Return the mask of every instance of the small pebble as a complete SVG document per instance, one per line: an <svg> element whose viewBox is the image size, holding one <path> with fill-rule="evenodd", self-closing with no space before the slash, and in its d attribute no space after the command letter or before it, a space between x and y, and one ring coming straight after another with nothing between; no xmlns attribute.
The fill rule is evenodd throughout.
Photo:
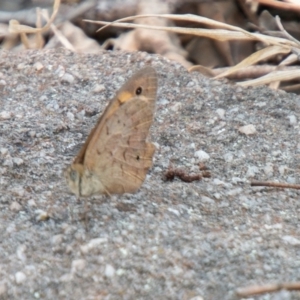
<svg viewBox="0 0 300 300"><path fill-rule="evenodd" d="M291 236L285 235L287 236L283 236L282 239L285 243L289 245L296 246L300 245L300 240L292 236Z"/></svg>
<svg viewBox="0 0 300 300"><path fill-rule="evenodd" d="M37 62L32 66L38 71L39 71L43 69L44 67L42 63L41 62Z"/></svg>
<svg viewBox="0 0 300 300"><path fill-rule="evenodd" d="M104 92L106 89L104 85L100 84L96 84L93 89L92 91L93 93L97 93Z"/></svg>
<svg viewBox="0 0 300 300"><path fill-rule="evenodd" d="M10 204L10 210L13 211L17 212L21 210L22 208L22 207L18 202L14 201Z"/></svg>
<svg viewBox="0 0 300 300"><path fill-rule="evenodd" d="M254 125L250 124L248 125L243 126L238 129L240 133L242 133L248 136L251 135L257 134L255 133L257 132Z"/></svg>
<svg viewBox="0 0 300 300"><path fill-rule="evenodd" d="M8 153L8 149L6 148L2 148L0 149L0 153L3 157L4 156Z"/></svg>
<svg viewBox="0 0 300 300"><path fill-rule="evenodd" d="M36 213L37 214L36 221L45 221L49 219L49 216L47 212L42 210L37 210Z"/></svg>
<svg viewBox="0 0 300 300"><path fill-rule="evenodd" d="M68 273L63 275L59 278L60 283L61 282L69 282L73 280L73 275Z"/></svg>
<svg viewBox="0 0 300 300"><path fill-rule="evenodd" d="M274 171L273 164L271 163L267 163L265 167L264 166L264 171L267 176L270 177L273 175Z"/></svg>
<svg viewBox="0 0 300 300"><path fill-rule="evenodd" d="M75 80L74 76L68 73L66 73L62 76L61 80L62 82L66 82L67 83L72 84Z"/></svg>
<svg viewBox="0 0 300 300"><path fill-rule="evenodd" d="M86 265L86 261L83 259L76 259L78 260L73 260L72 263L72 271L70 272L75 272L80 271L84 269Z"/></svg>
<svg viewBox="0 0 300 300"><path fill-rule="evenodd" d="M75 119L74 114L70 112L67 112L67 116L69 120L70 119L72 121Z"/></svg>
<svg viewBox="0 0 300 300"><path fill-rule="evenodd" d="M64 239L64 235L60 234L56 234L58 235L54 235L51 239L52 246L53 245L61 245Z"/></svg>
<svg viewBox="0 0 300 300"><path fill-rule="evenodd" d="M16 253L18 258L23 262L27 261L26 260L26 253L25 253L27 248L25 244L21 244L23 245L18 246Z"/></svg>
<svg viewBox="0 0 300 300"><path fill-rule="evenodd" d="M259 171L258 167L254 166L248 166L248 169L246 175L247 178L252 177L256 176L254 175L257 174L259 173Z"/></svg>
<svg viewBox="0 0 300 300"><path fill-rule="evenodd" d="M15 157L15 158L12 159L14 164L18 166L22 165L24 163L23 159Z"/></svg>
<svg viewBox="0 0 300 300"><path fill-rule="evenodd" d="M224 119L225 117L225 113L226 113L224 109L219 108L219 109L216 110L216 112L218 115L220 119Z"/></svg>
<svg viewBox="0 0 300 300"><path fill-rule="evenodd" d="M107 264L105 268L105 272L104 273L107 278L112 278L114 276L115 272L115 270L113 266L109 264Z"/></svg>
<svg viewBox="0 0 300 300"><path fill-rule="evenodd" d="M9 119L14 115L10 112L6 111L2 111L1 113L0 111L0 120L7 120Z"/></svg>
<svg viewBox="0 0 300 300"><path fill-rule="evenodd" d="M180 216L180 212L177 210L172 208L168 208L167 210L172 213L176 215L176 216Z"/></svg>
<svg viewBox="0 0 300 300"><path fill-rule="evenodd" d="M294 126L295 125L297 124L297 119L295 115L291 115L287 116L287 119L289 119L290 125Z"/></svg>
<svg viewBox="0 0 300 300"><path fill-rule="evenodd" d="M210 158L209 153L208 155L205 151L201 150L199 150L195 152L194 157L198 158L199 162L204 162L209 160Z"/></svg>
<svg viewBox="0 0 300 300"><path fill-rule="evenodd" d="M25 274L22 272L17 272L15 275L15 280L17 284L21 284L26 281L26 277L27 278Z"/></svg>
<svg viewBox="0 0 300 300"><path fill-rule="evenodd" d="M102 244L107 242L107 238L97 238L90 240L89 243L86 244L80 247L80 249L83 254L87 254L90 251L95 248L97 248Z"/></svg>

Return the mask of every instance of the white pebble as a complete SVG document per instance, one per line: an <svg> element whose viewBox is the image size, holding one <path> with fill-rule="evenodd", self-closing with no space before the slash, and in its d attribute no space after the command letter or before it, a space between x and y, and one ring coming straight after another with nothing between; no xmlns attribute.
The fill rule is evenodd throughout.
<svg viewBox="0 0 300 300"><path fill-rule="evenodd" d="M84 254L88 253L91 250L98 247L102 244L107 242L107 239L105 238L97 238L90 240L89 243L86 244L80 247L81 252Z"/></svg>
<svg viewBox="0 0 300 300"><path fill-rule="evenodd" d="M70 119L72 122L74 119L75 118L73 113L69 112L67 112L67 116L69 120Z"/></svg>
<svg viewBox="0 0 300 300"><path fill-rule="evenodd" d="M106 90L105 86L101 84L96 84L93 89L92 92L94 93L98 93L102 92Z"/></svg>
<svg viewBox="0 0 300 300"><path fill-rule="evenodd" d="M293 246L297 246L300 245L300 240L292 236L291 236L285 235L287 236L283 236L282 239L285 243Z"/></svg>
<svg viewBox="0 0 300 300"><path fill-rule="evenodd" d="M255 174L259 173L259 169L255 166L249 166L247 171L246 176L247 178L252 177L256 176L255 175Z"/></svg>
<svg viewBox="0 0 300 300"><path fill-rule="evenodd" d="M216 112L218 115L220 119L224 119L225 115L225 110L220 108L216 110Z"/></svg>
<svg viewBox="0 0 300 300"><path fill-rule="evenodd" d="M22 165L24 163L23 159L19 158L15 157L17 158L14 158L12 159L14 164L18 166Z"/></svg>
<svg viewBox="0 0 300 300"><path fill-rule="evenodd" d="M228 153L224 154L224 160L228 163L232 162L233 160L233 154L231 153Z"/></svg>
<svg viewBox="0 0 300 300"><path fill-rule="evenodd" d="M74 76L68 73L66 73L62 76L61 80L62 82L66 82L70 84L71 84L73 83L75 79Z"/></svg>
<svg viewBox="0 0 300 300"><path fill-rule="evenodd" d="M267 163L265 167L264 166L264 171L267 176L270 177L273 175L274 171L273 164L271 163Z"/></svg>
<svg viewBox="0 0 300 300"><path fill-rule="evenodd" d="M27 248L25 244L21 244L23 245L20 245L17 249L16 253L18 258L23 262L27 261L26 260L26 253L25 253Z"/></svg>
<svg viewBox="0 0 300 300"><path fill-rule="evenodd" d="M72 271L70 272L74 272L72 273L79 271L80 271L84 269L86 265L86 263L84 259L76 259L78 260L73 260L72 263Z"/></svg>
<svg viewBox="0 0 300 300"><path fill-rule="evenodd" d="M15 275L15 280L17 284L20 284L26 281L26 275L22 272L17 272Z"/></svg>
<svg viewBox="0 0 300 300"><path fill-rule="evenodd" d="M13 114L10 112L6 111L2 111L1 113L0 111L0 120L7 120L11 118Z"/></svg>
<svg viewBox="0 0 300 300"><path fill-rule="evenodd" d="M214 200L210 198L205 196L201 196L201 201L200 199L201 203L213 204L216 202Z"/></svg>
<svg viewBox="0 0 300 300"><path fill-rule="evenodd" d="M4 156L8 153L8 149L6 148L1 148L0 151L1 155Z"/></svg>
<svg viewBox="0 0 300 300"><path fill-rule="evenodd" d="M41 62L37 62L32 66L38 71L39 71L43 69L44 67L42 63Z"/></svg>
<svg viewBox="0 0 300 300"><path fill-rule="evenodd" d="M190 300L203 300L203 297L200 296L196 296L189 299Z"/></svg>
<svg viewBox="0 0 300 300"><path fill-rule="evenodd" d="M107 264L105 268L105 276L108 278L112 278L114 276L115 272L115 270L113 266L109 264Z"/></svg>
<svg viewBox="0 0 300 300"><path fill-rule="evenodd" d="M51 239L51 241L52 245L61 245L63 241L64 237L64 235L60 234L56 234L58 235L54 235Z"/></svg>
<svg viewBox="0 0 300 300"><path fill-rule="evenodd" d="M45 221L49 219L49 216L47 212L42 210L37 210L35 213L37 214L36 221Z"/></svg>
<svg viewBox="0 0 300 300"><path fill-rule="evenodd" d="M251 124L243 126L238 129L239 131L240 132L248 136L248 135L252 135L256 134L257 131L256 130L255 126Z"/></svg>
<svg viewBox="0 0 300 300"><path fill-rule="evenodd" d="M27 201L27 204L31 207L36 206L36 203L34 199L31 199Z"/></svg>
<svg viewBox="0 0 300 300"><path fill-rule="evenodd" d="M289 119L290 125L294 126L295 125L297 124L297 119L295 115L291 115L287 116L287 119Z"/></svg>
<svg viewBox="0 0 300 300"><path fill-rule="evenodd" d="M22 207L18 202L14 201L10 204L10 209L11 211L15 211L17 212L21 210L22 208Z"/></svg>
<svg viewBox="0 0 300 300"><path fill-rule="evenodd" d="M176 216L180 216L180 214L178 210L172 208L168 208L167 210L172 213L176 215Z"/></svg>
<svg viewBox="0 0 300 300"><path fill-rule="evenodd" d="M195 152L194 157L198 158L199 161L202 162L208 161L210 158L209 154L206 153L206 152L202 150L199 150Z"/></svg>

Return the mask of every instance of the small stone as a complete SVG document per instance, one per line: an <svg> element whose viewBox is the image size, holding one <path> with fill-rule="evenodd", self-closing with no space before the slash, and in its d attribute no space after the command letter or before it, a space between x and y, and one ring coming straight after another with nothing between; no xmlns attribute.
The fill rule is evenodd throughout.
<svg viewBox="0 0 300 300"><path fill-rule="evenodd" d="M297 119L295 115L291 115L287 116L287 119L289 119L290 125L295 126L293 125L297 125Z"/></svg>
<svg viewBox="0 0 300 300"><path fill-rule="evenodd" d="M194 157L198 158L199 162L204 162L209 160L210 158L209 153L208 155L205 151L201 150L199 150L195 152Z"/></svg>
<svg viewBox="0 0 300 300"><path fill-rule="evenodd" d="M223 156L225 161L228 163L229 163L233 161L233 154L231 153L225 153L227 154L223 154L225 155Z"/></svg>
<svg viewBox="0 0 300 300"><path fill-rule="evenodd" d="M70 112L67 112L67 116L69 120L70 119L72 121L75 119L74 114Z"/></svg>
<svg viewBox="0 0 300 300"><path fill-rule="evenodd" d="M112 278L114 276L115 272L115 270L113 266L109 264L107 264L105 268L105 272L104 273L107 278Z"/></svg>
<svg viewBox="0 0 300 300"><path fill-rule="evenodd" d="M8 153L8 149L6 148L2 148L0 149L0 153L3 157L4 156Z"/></svg>
<svg viewBox="0 0 300 300"><path fill-rule="evenodd" d="M258 167L254 166L249 166L247 171L246 176L247 178L252 177L256 176L254 175L257 174L259 173L259 171Z"/></svg>
<svg viewBox="0 0 300 300"><path fill-rule="evenodd" d="M8 157L8 158L4 160L3 165L4 166L11 168L13 167L13 161L11 157Z"/></svg>
<svg viewBox="0 0 300 300"><path fill-rule="evenodd" d="M219 108L219 109L216 110L216 112L220 119L224 119L225 117L225 113L226 113L224 109Z"/></svg>
<svg viewBox="0 0 300 300"><path fill-rule="evenodd" d="M32 138L36 136L36 132L33 130L32 130L28 132L28 136Z"/></svg>
<svg viewBox="0 0 300 300"><path fill-rule="evenodd" d="M255 133L257 132L255 126L251 124L243 126L238 129L240 133L242 133L248 136L251 135L257 134Z"/></svg>
<svg viewBox="0 0 300 300"><path fill-rule="evenodd" d="M61 245L63 241L64 237L64 235L60 234L56 234L58 235L54 235L51 239L51 241L52 245Z"/></svg>
<svg viewBox="0 0 300 300"><path fill-rule="evenodd" d="M16 212L21 210L22 208L22 207L18 202L14 201L13 201L10 206L10 210L12 211L16 211Z"/></svg>
<svg viewBox="0 0 300 300"><path fill-rule="evenodd" d="M17 284L21 284L26 281L26 277L27 278L25 274L22 272L17 272L15 275L15 280Z"/></svg>
<svg viewBox="0 0 300 300"><path fill-rule="evenodd" d="M5 86L6 85L6 81L2 79L0 81L0 86Z"/></svg>
<svg viewBox="0 0 300 300"><path fill-rule="evenodd" d="M78 260L73 260L72 263L72 271L70 272L75 272L80 271L84 269L86 265L86 263L84 259L76 259Z"/></svg>
<svg viewBox="0 0 300 300"><path fill-rule="evenodd" d="M167 210L172 213L176 215L176 216L180 216L180 212L177 210L172 208L168 208Z"/></svg>
<svg viewBox="0 0 300 300"><path fill-rule="evenodd" d="M32 66L38 71L39 71L43 69L44 67L42 63L41 62L37 62Z"/></svg>
<svg viewBox="0 0 300 300"><path fill-rule="evenodd" d="M27 202L30 207L35 207L36 205L36 203L34 199L29 199L31 200L27 200L29 201Z"/></svg>
<svg viewBox="0 0 300 300"><path fill-rule="evenodd" d="M216 203L215 202L214 200L208 197L204 196L202 196L200 201L203 203L212 204Z"/></svg>
<svg viewBox="0 0 300 300"><path fill-rule="evenodd" d="M36 213L37 214L36 221L45 221L49 219L49 217L48 213L42 210L37 210Z"/></svg>
<svg viewBox="0 0 300 300"><path fill-rule="evenodd" d="M182 106L182 103L180 102L175 102L172 106L171 104L170 110L176 112L180 110L181 110Z"/></svg>
<svg viewBox="0 0 300 300"><path fill-rule="evenodd" d="M278 169L281 176L285 175L285 174L288 169L289 168L285 165L281 165L281 167L280 165Z"/></svg>
<svg viewBox="0 0 300 300"><path fill-rule="evenodd" d="M60 283L61 282L68 282L72 281L73 277L73 275L68 273L63 275L59 278Z"/></svg>
<svg viewBox="0 0 300 300"><path fill-rule="evenodd" d="M225 186L226 185L224 181L219 180L218 178L214 178L212 183L215 185L216 185L223 186L221 185Z"/></svg>
<svg viewBox="0 0 300 300"><path fill-rule="evenodd" d="M282 239L285 243L293 246L297 246L300 245L300 240L292 236L291 236L285 235L287 236L283 236Z"/></svg>
<svg viewBox="0 0 300 300"><path fill-rule="evenodd" d="M61 81L64 82L71 84L73 83L75 79L74 76L68 73L66 73L62 76Z"/></svg>
<svg viewBox="0 0 300 300"><path fill-rule="evenodd" d="M169 104L169 100L168 100L165 98L161 98L158 102L159 105L165 105Z"/></svg>
<svg viewBox="0 0 300 300"><path fill-rule="evenodd" d="M106 89L104 85L100 84L96 84L93 89L92 91L93 93L97 93L104 92Z"/></svg>
<svg viewBox="0 0 300 300"><path fill-rule="evenodd" d="M23 164L24 163L23 159L19 158L15 157L17 158L13 158L12 160L15 165L19 166Z"/></svg>
<svg viewBox="0 0 300 300"><path fill-rule="evenodd" d="M264 166L264 170L265 174L269 177L273 177L272 176L274 172L273 164L271 163L267 163L265 167Z"/></svg>
<svg viewBox="0 0 300 300"><path fill-rule="evenodd" d="M7 120L9 119L14 115L10 112L6 111L2 111L1 113L0 111L0 120Z"/></svg>
<svg viewBox="0 0 300 300"><path fill-rule="evenodd" d="M17 248L17 249L16 253L18 258L23 262L25 262L27 257L26 258L26 253L25 253L27 248L25 244L21 245Z"/></svg>
<svg viewBox="0 0 300 300"><path fill-rule="evenodd" d="M203 300L203 297L200 296L196 296L189 299L190 300Z"/></svg>
<svg viewBox="0 0 300 300"><path fill-rule="evenodd" d="M86 254L93 249L98 247L102 244L107 242L107 239L105 238L97 238L90 240L89 243L86 244L80 247L81 252L84 254Z"/></svg>

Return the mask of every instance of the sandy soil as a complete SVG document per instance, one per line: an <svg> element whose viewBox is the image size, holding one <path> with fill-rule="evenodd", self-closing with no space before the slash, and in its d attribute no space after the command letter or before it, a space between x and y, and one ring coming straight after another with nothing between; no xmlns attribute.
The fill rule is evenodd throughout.
<svg viewBox="0 0 300 300"><path fill-rule="evenodd" d="M256 179L298 183L300 145L299 140L300 98L296 95L273 91L265 87L247 89L207 79L196 73L189 74L182 66L157 56L144 53L103 52L98 55L80 55L60 49L48 51L31 51L20 54L0 52L0 299L233 299L236 288L256 283L294 281L300 278L300 264L299 191L250 187L249 181ZM108 101L132 73L146 65L152 65L159 74L159 85L156 116L151 130L151 139L157 146L153 167L137 194L108 197L101 196L78 200L69 193L62 174L63 169L71 162ZM176 179L172 182L163 182L163 176L170 164L189 173L199 174L199 163L203 162L210 169L212 177L189 183ZM281 292L256 299L300 299L300 293ZM252 124L256 132L252 134L240 133L241 127ZM85 200L88 204L88 231L85 227L84 214Z"/></svg>

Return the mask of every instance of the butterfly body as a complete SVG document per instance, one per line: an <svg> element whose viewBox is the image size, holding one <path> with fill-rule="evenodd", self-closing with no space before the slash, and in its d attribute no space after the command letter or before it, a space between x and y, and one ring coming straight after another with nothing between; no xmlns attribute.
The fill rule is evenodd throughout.
<svg viewBox="0 0 300 300"><path fill-rule="evenodd" d="M150 127L152 123L155 106L157 86L157 78L156 71L150 67L146 67L138 72L118 91L116 96L111 101L100 118L71 166L66 170L65 174L69 186L72 192L79 196L89 196L95 194L113 194L132 193L136 191L144 181L148 170L152 165L152 160L155 150L155 146L146 141Z"/></svg>

